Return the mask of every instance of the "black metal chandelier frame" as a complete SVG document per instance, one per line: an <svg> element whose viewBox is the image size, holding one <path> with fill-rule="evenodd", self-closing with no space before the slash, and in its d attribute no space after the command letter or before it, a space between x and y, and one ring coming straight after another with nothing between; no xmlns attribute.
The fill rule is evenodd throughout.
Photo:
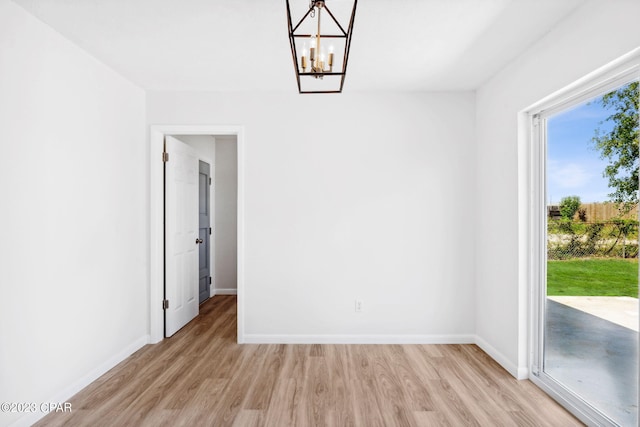
<svg viewBox="0 0 640 427"><path fill-rule="evenodd" d="M353 6L349 23L346 31L333 14L326 4L326 0L311 0L309 8L305 14L294 27L293 27L289 0L286 0L289 36L294 67L299 93L304 94L329 93L341 93L343 89L347 68L355 15L356 10L357 0L353 0ZM298 55L295 40L314 37L312 36L318 36L323 39L344 39L345 44L341 71L314 71L313 66L310 72L300 71L298 63ZM342 34L296 34L296 31L307 18L314 16L317 7L320 14L320 9L325 10ZM303 90L301 84L301 77L307 77L320 78L327 76L340 76L340 82L339 89L333 90Z"/></svg>

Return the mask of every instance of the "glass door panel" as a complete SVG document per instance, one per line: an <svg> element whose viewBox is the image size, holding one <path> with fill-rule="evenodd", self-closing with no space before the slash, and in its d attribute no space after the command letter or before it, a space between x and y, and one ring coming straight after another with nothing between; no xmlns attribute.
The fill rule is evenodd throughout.
<svg viewBox="0 0 640 427"><path fill-rule="evenodd" d="M544 302L542 371L565 392L575 397L616 424L624 426L638 426L638 99L638 82L636 81L543 118L542 124L546 138L546 298Z"/></svg>

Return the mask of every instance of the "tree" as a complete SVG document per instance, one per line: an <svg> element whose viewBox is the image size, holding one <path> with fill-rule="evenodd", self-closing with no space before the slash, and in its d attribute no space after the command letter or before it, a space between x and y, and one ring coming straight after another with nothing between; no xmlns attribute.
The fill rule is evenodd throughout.
<svg viewBox="0 0 640 427"><path fill-rule="evenodd" d="M599 128L595 130L595 135L592 139L595 147L600 153L601 158L609 161L602 175L608 179L610 189L615 190L608 195L612 201L619 204L627 210L638 201L639 122L638 109L640 95L638 81L628 84L614 91L608 93L594 101L612 113L601 124L608 122L613 123L613 128L606 132Z"/></svg>
<svg viewBox="0 0 640 427"><path fill-rule="evenodd" d="M559 207L562 218L568 220L572 220L575 214L580 207L581 201L579 196L569 196L561 199Z"/></svg>

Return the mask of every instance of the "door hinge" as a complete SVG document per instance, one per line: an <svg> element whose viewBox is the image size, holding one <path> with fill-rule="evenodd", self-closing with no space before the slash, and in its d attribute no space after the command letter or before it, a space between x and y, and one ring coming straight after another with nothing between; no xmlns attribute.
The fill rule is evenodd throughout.
<svg viewBox="0 0 640 427"><path fill-rule="evenodd" d="M169 308L169 300L165 299L165 301L164 299L162 303L162 307L165 311L166 310Z"/></svg>
<svg viewBox="0 0 640 427"><path fill-rule="evenodd" d="M165 163L169 161L169 153L165 152L163 152L162 155L162 161Z"/></svg>
<svg viewBox="0 0 640 427"><path fill-rule="evenodd" d="M212 179L210 176L209 181L209 185L212 185Z"/></svg>
<svg viewBox="0 0 640 427"><path fill-rule="evenodd" d="M212 229L210 226L209 231L210 236L212 233Z"/></svg>
<svg viewBox="0 0 640 427"><path fill-rule="evenodd" d="M209 277L209 282L210 286L212 283L212 279L213 278Z"/></svg>

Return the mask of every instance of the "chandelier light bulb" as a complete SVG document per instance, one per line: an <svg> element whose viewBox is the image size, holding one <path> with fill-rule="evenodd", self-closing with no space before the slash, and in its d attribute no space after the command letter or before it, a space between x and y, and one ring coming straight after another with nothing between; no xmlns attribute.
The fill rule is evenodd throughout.
<svg viewBox="0 0 640 427"><path fill-rule="evenodd" d="M313 62L315 60L316 46L316 40L314 36L312 36L310 42L310 60Z"/></svg>
<svg viewBox="0 0 640 427"><path fill-rule="evenodd" d="M334 54L334 46L330 44L329 48L328 63L331 72L332 70L333 72Z"/></svg>

